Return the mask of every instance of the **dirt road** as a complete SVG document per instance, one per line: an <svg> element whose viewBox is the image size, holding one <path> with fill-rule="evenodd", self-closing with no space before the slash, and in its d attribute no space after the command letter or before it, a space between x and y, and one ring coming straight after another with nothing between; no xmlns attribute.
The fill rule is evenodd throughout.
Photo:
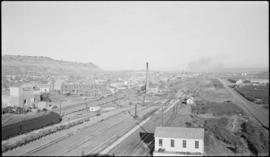
<svg viewBox="0 0 270 157"><path fill-rule="evenodd" d="M262 125L266 128L269 129L269 110L263 108L257 104L254 103L249 101L241 95L236 91L228 86L230 83L228 81L221 79L219 79L223 84L227 91L229 91L236 99L240 103L236 103L242 108L254 118Z"/></svg>

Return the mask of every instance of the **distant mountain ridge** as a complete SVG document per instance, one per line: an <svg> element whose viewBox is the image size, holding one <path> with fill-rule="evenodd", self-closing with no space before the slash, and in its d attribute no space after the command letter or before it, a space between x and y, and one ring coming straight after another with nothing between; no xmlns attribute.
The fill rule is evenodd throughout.
<svg viewBox="0 0 270 157"><path fill-rule="evenodd" d="M62 74L79 74L91 72L96 71L101 71L101 69L96 65L90 62L86 63L75 62L59 60L53 59L49 57L39 56L32 56L12 55L2 55L2 73L7 74L26 73L30 72L37 73L41 73Z"/></svg>

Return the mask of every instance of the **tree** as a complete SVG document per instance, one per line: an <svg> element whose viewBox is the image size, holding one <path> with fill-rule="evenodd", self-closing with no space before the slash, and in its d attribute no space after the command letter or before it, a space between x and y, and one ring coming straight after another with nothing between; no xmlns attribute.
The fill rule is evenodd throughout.
<svg viewBox="0 0 270 157"><path fill-rule="evenodd" d="M51 98L50 100L49 95L48 93L42 93L40 96L40 100L42 101L51 102Z"/></svg>

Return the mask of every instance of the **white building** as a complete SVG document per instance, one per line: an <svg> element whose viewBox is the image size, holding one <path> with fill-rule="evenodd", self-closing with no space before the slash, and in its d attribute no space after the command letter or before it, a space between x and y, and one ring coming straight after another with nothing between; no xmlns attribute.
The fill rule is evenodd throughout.
<svg viewBox="0 0 270 157"><path fill-rule="evenodd" d="M240 80L237 80L235 84L238 85L239 85L243 84L243 80L242 79L238 79Z"/></svg>
<svg viewBox="0 0 270 157"><path fill-rule="evenodd" d="M186 101L187 104L194 104L194 100L193 97L189 97Z"/></svg>
<svg viewBox="0 0 270 157"><path fill-rule="evenodd" d="M157 127L155 131L155 148L153 154L153 156L200 156L204 155L204 128L192 128L170 127Z"/></svg>
<svg viewBox="0 0 270 157"><path fill-rule="evenodd" d="M64 80L58 79L54 82L54 83L53 87L55 91L56 90L61 91L62 90L62 86L64 82Z"/></svg>
<svg viewBox="0 0 270 157"><path fill-rule="evenodd" d="M50 84L42 84L38 85L38 86L40 90L40 92L44 93L48 93L50 90Z"/></svg>
<svg viewBox="0 0 270 157"><path fill-rule="evenodd" d="M2 95L2 100L1 98L2 102L1 104L3 109L5 107L11 106L10 101L10 96L4 95Z"/></svg>
<svg viewBox="0 0 270 157"><path fill-rule="evenodd" d="M94 112L100 110L100 107L98 106L91 106L90 108L89 106L89 111L92 112Z"/></svg>
<svg viewBox="0 0 270 157"><path fill-rule="evenodd" d="M47 106L47 102L38 102L36 107L41 110L45 108L47 108L48 104Z"/></svg>
<svg viewBox="0 0 270 157"><path fill-rule="evenodd" d="M33 85L29 84L25 84L18 86L10 87L10 102L12 106L24 107L22 106L24 105L29 106L33 103L35 99L33 89Z"/></svg>

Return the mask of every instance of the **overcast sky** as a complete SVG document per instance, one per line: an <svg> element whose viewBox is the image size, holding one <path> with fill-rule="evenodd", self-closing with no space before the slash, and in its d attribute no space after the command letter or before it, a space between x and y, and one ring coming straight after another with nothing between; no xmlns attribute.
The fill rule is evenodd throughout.
<svg viewBox="0 0 270 157"><path fill-rule="evenodd" d="M145 68L145 62L148 61L152 70L171 70L194 69L198 68L206 69L233 68L231 67L244 68L253 68L268 67L269 61L269 47L268 43L269 37L268 20L269 4L266 2L172 2L131 2L59 2L2 2L2 54L6 54L38 56L47 56L56 59L81 62L91 62L106 70L119 70L128 69L133 70Z"/></svg>

